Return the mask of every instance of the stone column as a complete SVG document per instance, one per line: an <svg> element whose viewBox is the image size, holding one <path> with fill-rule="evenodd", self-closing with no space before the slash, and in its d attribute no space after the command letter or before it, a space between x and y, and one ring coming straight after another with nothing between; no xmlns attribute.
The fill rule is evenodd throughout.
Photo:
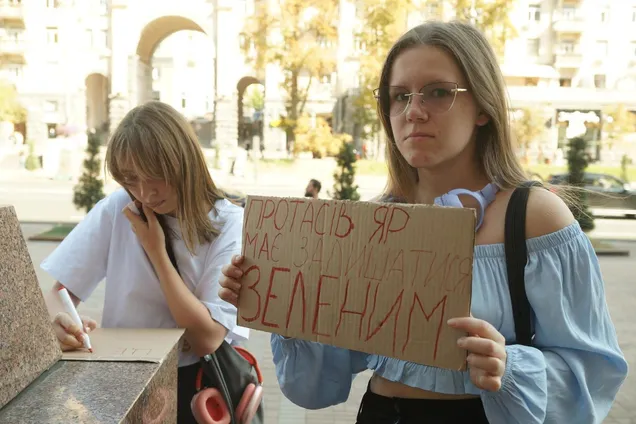
<svg viewBox="0 0 636 424"><path fill-rule="evenodd" d="M217 75L216 83L216 141L222 146L235 147L238 143L238 133L237 129L238 121L237 103L238 99L237 85L239 78L237 74L240 64L239 58L241 53L238 34L241 27L236 20L232 10L233 0L216 0L217 9L216 28L212 28L213 36L216 35L215 45L217 62L215 71Z"/></svg>
<svg viewBox="0 0 636 424"><path fill-rule="evenodd" d="M112 2L111 9L111 27L115 29L110 32L111 40L111 59L110 64L111 90L109 108L109 115L111 132L116 128L131 107L129 88L129 43L137 41L130 39L128 32L121 29L131 27L129 22L128 7L125 1L118 0Z"/></svg>

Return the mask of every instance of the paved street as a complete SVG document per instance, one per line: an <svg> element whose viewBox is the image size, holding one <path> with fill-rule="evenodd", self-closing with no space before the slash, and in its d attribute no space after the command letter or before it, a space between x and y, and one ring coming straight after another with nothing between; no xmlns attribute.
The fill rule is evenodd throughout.
<svg viewBox="0 0 636 424"><path fill-rule="evenodd" d="M19 172L0 172L0 204L9 204L14 206L21 222L78 222L84 215L83 211L78 211L72 203L74 182L54 180L41 176L34 176L25 171ZM293 169L293 175L289 172L255 172L253 168L247 169L244 176L232 176L227 173L216 170L211 170L215 182L224 189L238 191L248 194L287 196L302 196L306 185L310 178L317 178L323 182L321 197L329 198L328 192L332 191L333 179L333 169L328 162L310 161L308 166L298 166ZM596 229L590 234L594 237L611 240L636 240L636 220L620 219L596 219ZM384 187L386 177L378 176L357 176L356 180L362 200L368 200L378 195ZM118 187L115 183L107 184L106 191L110 192Z"/></svg>
<svg viewBox="0 0 636 424"><path fill-rule="evenodd" d="M631 367L632 373L619 394L615 405L605 424L636 424L636 378L633 374L636 367L636 329L634 325L635 316L633 312L636 301L636 285L633 278L636 267L636 243L619 243L617 247L629 249L631 253L630 258L616 257L601 257L600 260L605 279L608 302L619 336L619 340ZM265 381L266 424L350 424L354 422L359 401L365 389L370 373L365 373L356 378L350 399L345 404L319 411L307 411L292 404L280 393L274 373L268 334L253 330L248 347L257 357L263 369ZM28 242L29 249L42 289L49 290L53 283L52 279L45 273L39 269L39 262L55 248L56 243L44 242ZM104 294L104 286L100 285L86 304L81 305L80 312L100 320ZM25 224L22 229L26 238L51 226Z"/></svg>

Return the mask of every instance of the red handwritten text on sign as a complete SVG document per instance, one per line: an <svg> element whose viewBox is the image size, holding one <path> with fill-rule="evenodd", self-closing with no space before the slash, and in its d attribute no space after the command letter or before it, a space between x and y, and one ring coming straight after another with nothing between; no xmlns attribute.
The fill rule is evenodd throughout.
<svg viewBox="0 0 636 424"><path fill-rule="evenodd" d="M239 311L239 324L275 333L452 369L461 369L465 363L465 353L456 348L456 340L460 335L445 324L450 317L468 315L470 304L474 235L474 213L470 210L406 205L264 197L247 197L242 250L246 258Z"/></svg>

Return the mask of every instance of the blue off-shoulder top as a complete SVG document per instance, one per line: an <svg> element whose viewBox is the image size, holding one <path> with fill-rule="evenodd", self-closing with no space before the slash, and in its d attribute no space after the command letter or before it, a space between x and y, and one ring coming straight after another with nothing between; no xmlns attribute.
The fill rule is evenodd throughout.
<svg viewBox="0 0 636 424"><path fill-rule="evenodd" d="M484 391L473 385L467 372L448 370L297 339L287 339L272 333L271 342L278 381L285 396L297 405L309 409L323 408L347 401L355 374L369 369L386 379L430 391L449 394L473 394L481 397L489 423L601 423L608 413L616 395L628 372L628 366L618 344L616 333L607 308L603 280L596 254L588 238L576 222L556 232L527 240L528 262L525 271L526 294L532 307L535 336L532 347L512 344L506 346L507 361L501 389L496 392ZM507 280L504 244L475 246L472 294L472 316L490 322L509 341L514 340L514 325Z"/></svg>

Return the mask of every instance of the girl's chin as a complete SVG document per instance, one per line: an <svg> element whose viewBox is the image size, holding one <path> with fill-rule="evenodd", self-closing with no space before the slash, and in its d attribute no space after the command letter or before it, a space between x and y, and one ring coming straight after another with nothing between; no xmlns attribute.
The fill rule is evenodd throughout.
<svg viewBox="0 0 636 424"><path fill-rule="evenodd" d="M427 152L415 152L407 158L407 162L411 167L416 168L429 168L434 167L439 164L439 162L434 154Z"/></svg>

